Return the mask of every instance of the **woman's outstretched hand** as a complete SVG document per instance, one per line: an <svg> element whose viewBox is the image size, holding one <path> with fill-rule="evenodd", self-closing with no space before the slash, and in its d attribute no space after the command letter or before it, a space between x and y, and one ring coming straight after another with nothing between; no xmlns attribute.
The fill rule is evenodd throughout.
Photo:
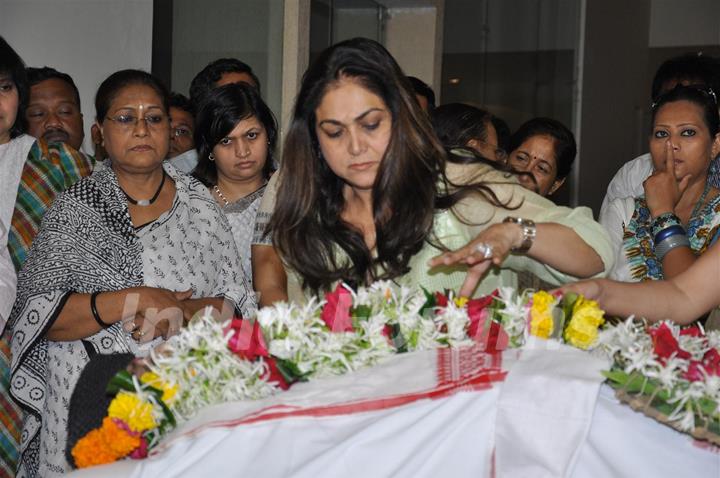
<svg viewBox="0 0 720 478"><path fill-rule="evenodd" d="M587 299L591 300L600 301L603 289L602 284L605 279L593 279L567 284L557 289L556 289L564 294L570 292L572 292L581 295Z"/></svg>
<svg viewBox="0 0 720 478"><path fill-rule="evenodd" d="M428 262L429 267L446 266L461 264L468 264L468 271L464 282L459 292L460 296L470 297L491 265L500 266L514 247L518 247L522 241L522 229L515 223L498 223L492 225L484 230L474 239L464 246L454 251L448 251L433 258Z"/></svg>

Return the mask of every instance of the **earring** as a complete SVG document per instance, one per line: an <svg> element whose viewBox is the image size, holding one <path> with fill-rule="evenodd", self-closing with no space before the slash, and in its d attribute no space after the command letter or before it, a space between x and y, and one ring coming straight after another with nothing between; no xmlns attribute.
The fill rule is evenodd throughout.
<svg viewBox="0 0 720 478"><path fill-rule="evenodd" d="M208 157L210 161L214 161L215 159L215 157L213 153L210 153Z"/></svg>

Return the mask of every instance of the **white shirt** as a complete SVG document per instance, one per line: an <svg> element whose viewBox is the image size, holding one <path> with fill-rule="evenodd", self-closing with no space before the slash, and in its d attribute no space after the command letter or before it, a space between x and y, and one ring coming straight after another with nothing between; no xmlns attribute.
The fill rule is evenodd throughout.
<svg viewBox="0 0 720 478"><path fill-rule="evenodd" d="M628 162L620 168L613 178L608 186L606 194L601 207L600 217L609 212L607 210L614 199L623 198L634 198L644 194L643 182L651 175L654 169L650 153L646 153Z"/></svg>

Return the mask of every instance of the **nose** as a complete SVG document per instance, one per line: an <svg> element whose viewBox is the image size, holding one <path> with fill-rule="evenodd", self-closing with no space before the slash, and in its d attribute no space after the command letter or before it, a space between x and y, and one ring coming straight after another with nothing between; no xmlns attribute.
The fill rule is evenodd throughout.
<svg viewBox="0 0 720 478"><path fill-rule="evenodd" d="M361 138L359 133L351 129L349 132L348 153L353 156L358 156L363 152L365 147L365 141Z"/></svg>
<svg viewBox="0 0 720 478"><path fill-rule="evenodd" d="M672 148L674 151L678 151L680 148L680 143L679 138L674 137L670 137L669 139L668 137L668 143Z"/></svg>
<svg viewBox="0 0 720 478"><path fill-rule="evenodd" d="M62 124L59 117L56 113L55 111L49 111L45 119L45 128L48 129L52 127L57 128L61 127Z"/></svg>
<svg viewBox="0 0 720 478"><path fill-rule="evenodd" d="M235 154L237 158L243 159L249 157L251 153L250 147L248 143L245 139L241 138L235 142Z"/></svg>
<svg viewBox="0 0 720 478"><path fill-rule="evenodd" d="M139 137L143 137L148 135L148 128L147 123L144 118L138 118L133 128L133 134Z"/></svg>

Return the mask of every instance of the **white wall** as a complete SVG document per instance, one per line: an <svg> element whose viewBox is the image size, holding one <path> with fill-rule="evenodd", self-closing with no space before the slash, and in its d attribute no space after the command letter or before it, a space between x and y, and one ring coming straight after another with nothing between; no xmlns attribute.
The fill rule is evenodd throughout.
<svg viewBox="0 0 720 478"><path fill-rule="evenodd" d="M415 76L432 86L439 96L439 84L436 84L436 55L441 55L442 44L437 45L437 11L435 7L423 7L419 8L398 8L388 9L385 27L385 45L407 75Z"/></svg>
<svg viewBox="0 0 720 478"><path fill-rule="evenodd" d="M112 0L0 0L0 33L22 57L28 66L38 67L49 66L69 74L74 80L80 91L86 136L84 142L86 151L91 152L90 127L95 116L94 98L98 85L112 72L125 68L137 68L150 71L152 51L152 28L153 0L124 0L120 2Z"/></svg>

